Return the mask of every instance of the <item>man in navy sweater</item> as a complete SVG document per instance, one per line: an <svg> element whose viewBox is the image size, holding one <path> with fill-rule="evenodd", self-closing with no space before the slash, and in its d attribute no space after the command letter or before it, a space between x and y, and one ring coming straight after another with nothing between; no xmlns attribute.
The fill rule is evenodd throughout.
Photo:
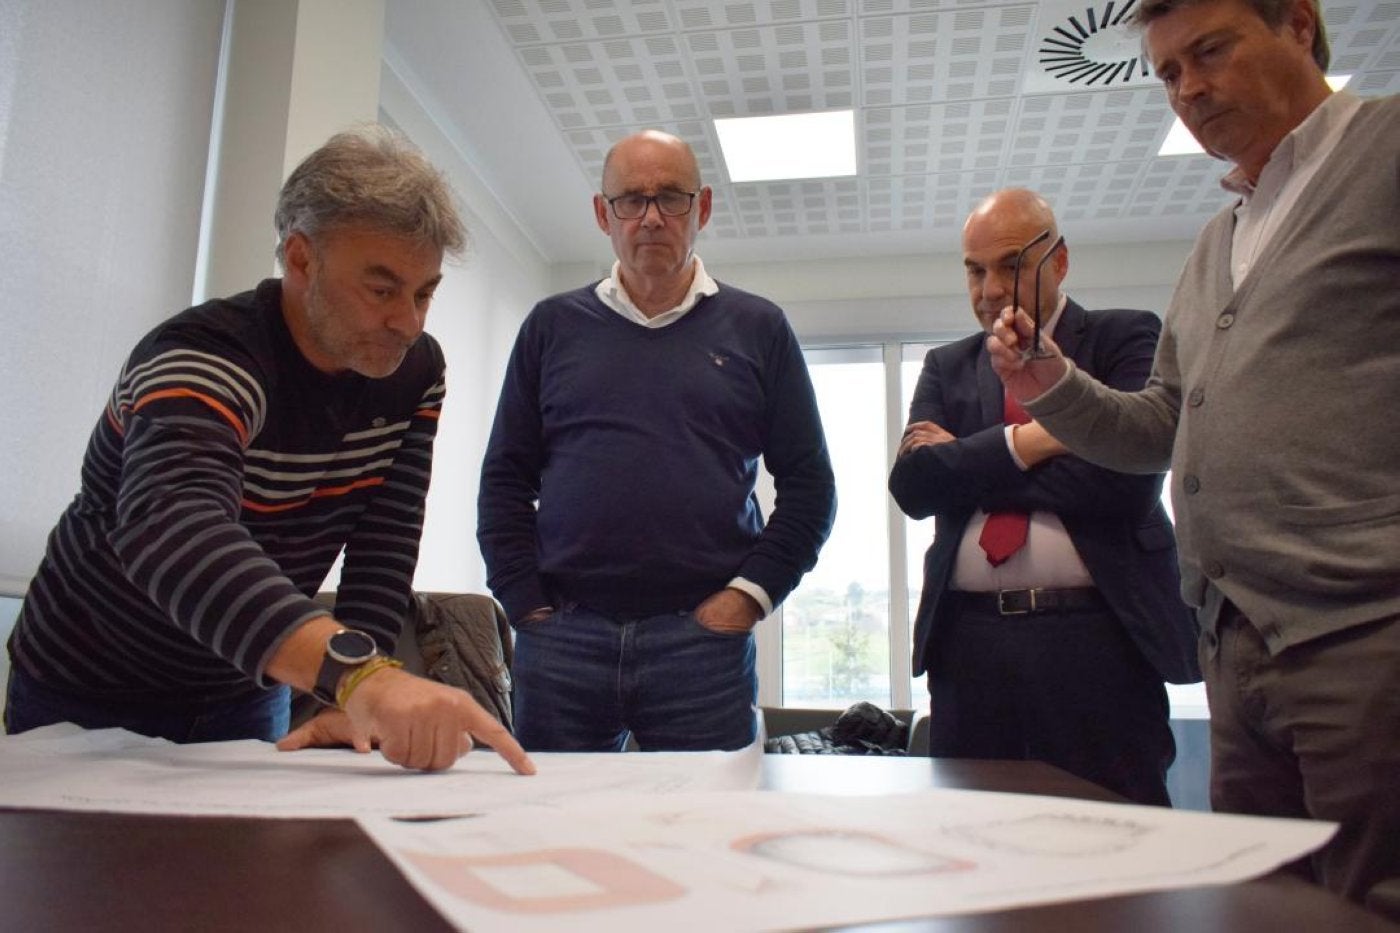
<svg viewBox="0 0 1400 933"><path fill-rule="evenodd" d="M609 278L540 302L523 323L509 362L481 475L478 536L488 570L488 582L516 628L514 713L517 737L528 750L621 751L630 732L644 750L736 749L753 741L756 676L752 630L813 566L835 516L834 480L809 375L794 335L778 306L713 280L691 248L711 213L712 197L687 143L661 132L645 131L623 139L609 151L594 208L597 224L611 239L617 260ZM754 493L760 456L776 482L776 506L765 524Z"/></svg>

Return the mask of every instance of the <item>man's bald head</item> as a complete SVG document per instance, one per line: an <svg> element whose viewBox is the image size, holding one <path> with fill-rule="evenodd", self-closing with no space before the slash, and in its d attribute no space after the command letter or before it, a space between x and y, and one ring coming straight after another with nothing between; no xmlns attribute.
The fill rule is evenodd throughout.
<svg viewBox="0 0 1400 933"><path fill-rule="evenodd" d="M1068 250L1061 246L1041 270L1039 309L1034 308L1036 266L1059 235L1053 210L1041 196L1025 188L1008 188L990 194L971 212L964 225L962 240L969 295L978 322L988 331L1002 309L1012 302L1014 293L1018 291L1020 304L1027 312L1038 315L1047 322L1059 305L1061 283L1068 270ZM1022 263L1019 290L1015 286L1015 259L1023 247L1047 230L1049 235L1040 245L1026 253Z"/></svg>
<svg viewBox="0 0 1400 933"><path fill-rule="evenodd" d="M677 176L686 180L686 189L694 191L702 187L698 163L690 145L680 138L662 131L650 129L632 134L615 143L605 156L601 181L604 194L616 194L614 188L618 181L616 168L623 162L629 162L641 157L663 161L669 165Z"/></svg>

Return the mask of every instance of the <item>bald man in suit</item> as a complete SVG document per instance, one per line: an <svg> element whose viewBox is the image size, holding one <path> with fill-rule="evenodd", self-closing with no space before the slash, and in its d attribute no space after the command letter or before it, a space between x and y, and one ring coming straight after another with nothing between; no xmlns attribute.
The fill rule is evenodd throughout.
<svg viewBox="0 0 1400 933"><path fill-rule="evenodd" d="M1141 803L1170 805L1165 774L1175 755L1164 683L1199 681L1193 616L1180 599L1174 531L1160 503L1162 474L1130 475L1103 469L1074 456L1020 411L1009 411L980 332L928 353L888 488L911 518L937 517L936 537L926 556L923 593L914 625L914 673L928 672L931 701L930 746L934 756L1044 760ZM1013 297L1019 253L1046 230L1050 234L1024 253L1018 274L1020 303L1038 311L1046 332L1082 367L1110 384L1132 390L1142 386L1151 364L1161 321L1147 310L1087 311L1059 291L1070 264L1050 206L1032 191L1009 188L990 196L969 215L963 234L964 259L972 307L985 332Z"/></svg>

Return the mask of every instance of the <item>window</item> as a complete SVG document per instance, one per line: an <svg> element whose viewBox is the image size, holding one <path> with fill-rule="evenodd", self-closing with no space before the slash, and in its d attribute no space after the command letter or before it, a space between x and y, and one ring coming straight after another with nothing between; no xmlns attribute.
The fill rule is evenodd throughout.
<svg viewBox="0 0 1400 933"><path fill-rule="evenodd" d="M774 622L758 630L761 704L843 709L862 699L887 708L923 708L928 703L925 683L911 678L911 623L922 583L922 556L932 536L933 520L914 522L904 517L887 492L887 480L927 344L887 343L856 346L811 348L804 350L831 452L837 488L838 510L836 522L818 563L779 609Z"/></svg>
<svg viewBox="0 0 1400 933"><path fill-rule="evenodd" d="M889 463L883 347L863 347L808 350L806 355L830 448L839 504L837 519L818 563L784 604L782 619L782 700L785 705L842 708L865 699L887 708L891 706L890 550L888 498L885 487Z"/></svg>
<svg viewBox="0 0 1400 933"><path fill-rule="evenodd" d="M907 590L907 601L910 632L910 647L905 653L912 653L912 629L922 591L923 577L923 557L933 539L936 519L932 518L916 520L900 514L904 525ZM905 343L900 348L900 385L901 391L900 432L908 418L908 413L927 352L939 344L933 343ZM910 689L914 707L928 706L928 693L925 678L911 679Z"/></svg>

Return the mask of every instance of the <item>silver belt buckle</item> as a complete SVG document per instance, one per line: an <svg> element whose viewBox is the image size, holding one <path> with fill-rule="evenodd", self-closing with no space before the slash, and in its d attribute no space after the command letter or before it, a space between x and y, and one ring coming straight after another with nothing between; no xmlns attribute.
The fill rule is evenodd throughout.
<svg viewBox="0 0 1400 933"><path fill-rule="evenodd" d="M999 614L1003 616L1012 616L1028 614L1037 610L1036 592L1035 588L1022 591L1012 591L1002 590L997 592L997 604ZM1021 609L1007 609L1005 602L1005 595L1010 592L1024 592L1028 594L1029 607Z"/></svg>

